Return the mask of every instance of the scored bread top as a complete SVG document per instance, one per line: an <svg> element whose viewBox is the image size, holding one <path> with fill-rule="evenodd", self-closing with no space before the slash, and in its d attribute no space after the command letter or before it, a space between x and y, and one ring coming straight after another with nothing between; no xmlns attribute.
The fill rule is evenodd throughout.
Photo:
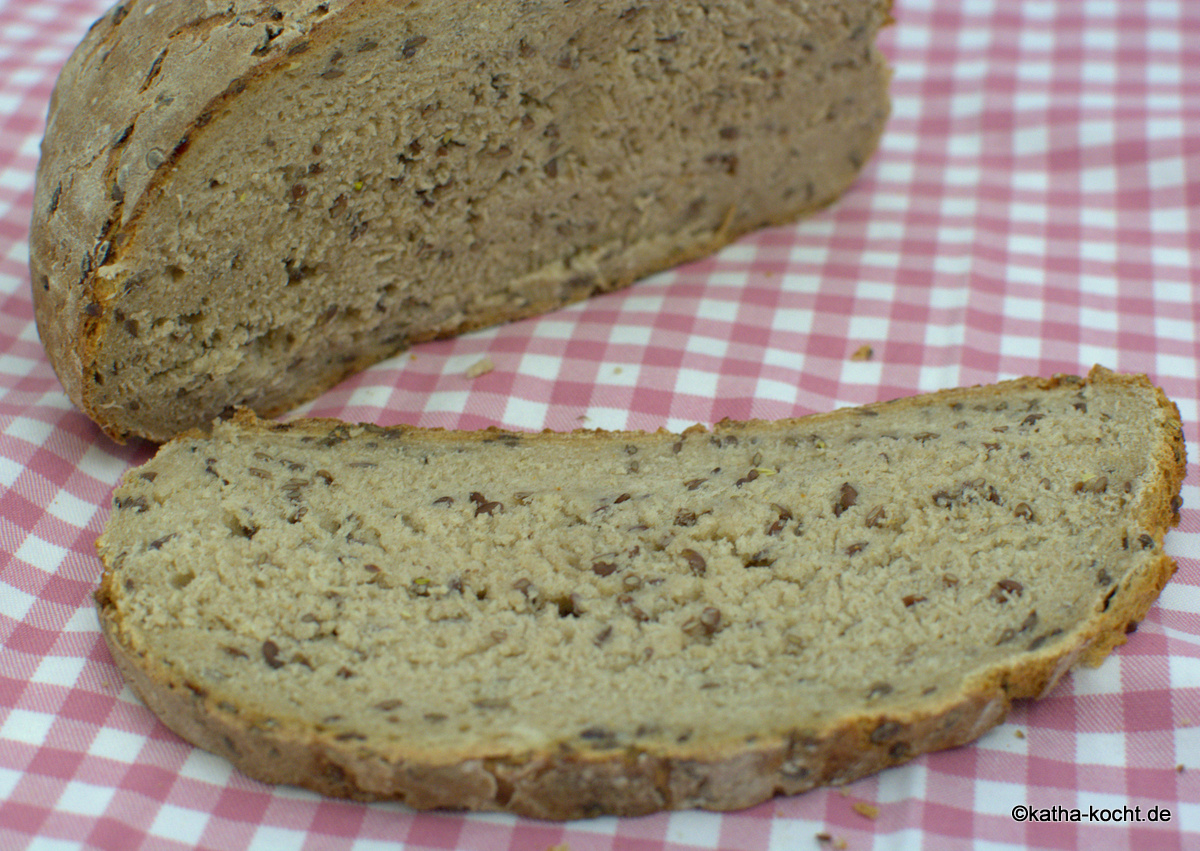
<svg viewBox="0 0 1200 851"><path fill-rule="evenodd" d="M98 549L107 567L98 599L109 646L138 693L186 738L225 755L253 776L361 797L398 797L416 806L504 808L548 818L697 806L728 808L854 776L975 737L1002 718L1011 699L1042 694L1077 659L1097 664L1144 613L1174 569L1161 544L1175 516L1184 460L1178 413L1148 381L1096 369L1087 379L1021 380L779 422L725 423L680 434L451 432L315 421L272 424L244 414L170 443L122 484Z"/></svg>

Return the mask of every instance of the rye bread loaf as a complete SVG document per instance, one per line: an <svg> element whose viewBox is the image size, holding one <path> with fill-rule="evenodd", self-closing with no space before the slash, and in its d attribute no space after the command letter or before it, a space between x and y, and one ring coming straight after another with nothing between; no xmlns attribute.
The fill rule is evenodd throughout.
<svg viewBox="0 0 1200 851"><path fill-rule="evenodd" d="M99 20L67 63L54 93L39 167L31 236L32 283L39 332L70 398L117 440L136 434L161 441L241 405L272 416L318 394L352 372L416 342L545 311L714 250L747 230L809 214L842 194L874 150L888 114L888 67L873 45L891 0L725 0L704 4L626 0L422 0L243 0L202 4L178 0L127 0Z"/></svg>
<svg viewBox="0 0 1200 851"><path fill-rule="evenodd" d="M279 425L244 414L166 444L150 463L127 474L98 547L106 568L96 599L107 644L133 690L181 737L227 758L250 776L343 796L400 800L414 807L498 809L554 819L684 808L730 809L856 777L976 738L1004 718L1013 699L1043 695L1077 661L1097 665L1144 615L1175 568L1162 543L1177 514L1185 451L1177 410L1147 379L1096 370L1087 378L1025 379L779 422L733 422L672 433L461 433L304 420Z"/></svg>

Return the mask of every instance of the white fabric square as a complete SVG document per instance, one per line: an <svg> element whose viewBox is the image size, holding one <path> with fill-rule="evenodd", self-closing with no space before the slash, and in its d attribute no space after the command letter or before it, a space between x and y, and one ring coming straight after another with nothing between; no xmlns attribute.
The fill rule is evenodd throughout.
<svg viewBox="0 0 1200 851"><path fill-rule="evenodd" d="M14 553L15 557L51 574L62 562L68 552L66 548L47 541L34 534L29 534Z"/></svg>
<svg viewBox="0 0 1200 851"><path fill-rule="evenodd" d="M1126 739L1122 733L1100 732L1077 732L1076 737L1076 761L1080 764L1122 767L1126 765Z"/></svg>
<svg viewBox="0 0 1200 851"><path fill-rule="evenodd" d="M125 763L133 763L147 740L143 736L109 728L105 728L98 731L88 750L89 755L106 758Z"/></svg>
<svg viewBox="0 0 1200 851"><path fill-rule="evenodd" d="M502 422L513 428L536 430L543 428L549 405L510 397L506 402Z"/></svg>
<svg viewBox="0 0 1200 851"><path fill-rule="evenodd" d="M67 812L79 815L98 817L104 814L116 791L116 788L99 786L79 781L69 781L66 786L55 807L59 811Z"/></svg>
<svg viewBox="0 0 1200 851"><path fill-rule="evenodd" d="M82 527L86 526L97 511L97 507L90 502L77 497L63 489L57 492L47 507L47 512L58 519L76 526Z"/></svg>
<svg viewBox="0 0 1200 851"><path fill-rule="evenodd" d="M262 825L256 831L250 845L250 851L301 851L308 835L305 831Z"/></svg>
<svg viewBox="0 0 1200 851"><path fill-rule="evenodd" d="M669 842L696 848L719 848L722 816L718 812L696 811L683 814L673 814L668 823L665 840Z"/></svg>
<svg viewBox="0 0 1200 851"><path fill-rule="evenodd" d="M224 759L199 748L193 748L179 769L179 776L219 786L227 785L233 770L231 763Z"/></svg>
<svg viewBox="0 0 1200 851"><path fill-rule="evenodd" d="M520 374L553 381L559 377L563 362L559 357L526 352L522 356L517 370Z"/></svg>
<svg viewBox="0 0 1200 851"><path fill-rule="evenodd" d="M17 416L13 418L5 428L4 433L38 446L44 445L53 431L53 427L42 421L26 417Z"/></svg>
<svg viewBox="0 0 1200 851"><path fill-rule="evenodd" d="M0 586L3 590L0 594L0 614L19 622L24 620L35 603L37 598L16 587L5 585Z"/></svg>
<svg viewBox="0 0 1200 851"><path fill-rule="evenodd" d="M1027 798L1028 787L1023 783L1010 783L978 779L974 783L974 806L977 813L1010 817L1014 805L1030 803Z"/></svg>
<svg viewBox="0 0 1200 851"><path fill-rule="evenodd" d="M698 396L715 400L719 376L714 373L688 369L681 369L677 378L674 389L676 393Z"/></svg>
<svg viewBox="0 0 1200 851"><path fill-rule="evenodd" d="M197 844L210 818L209 814L168 804L163 804L149 830L150 834L192 845Z"/></svg>
<svg viewBox="0 0 1200 851"><path fill-rule="evenodd" d="M44 744L46 738L55 720L56 716L50 714L21 709L13 709L9 713L0 727L0 738L7 739L37 746Z"/></svg>
<svg viewBox="0 0 1200 851"><path fill-rule="evenodd" d="M56 685L71 688L78 680L80 674L88 662L87 658L63 656L46 656L40 662L31 680L33 682Z"/></svg>

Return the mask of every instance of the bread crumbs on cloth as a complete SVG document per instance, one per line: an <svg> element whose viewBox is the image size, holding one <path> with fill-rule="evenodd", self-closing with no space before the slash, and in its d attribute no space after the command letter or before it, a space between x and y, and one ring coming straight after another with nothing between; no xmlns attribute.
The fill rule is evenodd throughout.
<svg viewBox="0 0 1200 851"><path fill-rule="evenodd" d="M879 816L879 810L876 806L863 802L854 802L851 807L858 813L866 818L874 820Z"/></svg>
<svg viewBox="0 0 1200 851"><path fill-rule="evenodd" d="M477 378L494 370L495 366L490 358L484 357L466 369L464 374L468 378Z"/></svg>

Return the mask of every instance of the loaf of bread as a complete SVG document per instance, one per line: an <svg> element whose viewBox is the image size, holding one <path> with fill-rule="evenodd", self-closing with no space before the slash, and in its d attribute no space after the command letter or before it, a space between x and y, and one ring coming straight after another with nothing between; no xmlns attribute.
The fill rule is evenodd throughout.
<svg viewBox="0 0 1200 851"><path fill-rule="evenodd" d="M417 808L499 809L551 819L687 808L731 809L853 778L976 738L1004 718L1014 699L1043 695L1076 661L1097 665L1143 616L1175 569L1162 540L1177 519L1185 453L1177 410L1147 379L1095 369L1088 378L1025 379L778 422L727 422L682 433L465 433L308 420L274 424L246 413L167 443L150 463L127 474L98 547L106 569L96 598L107 645L134 691L179 735L230 760L250 776L339 796L399 800Z"/></svg>
<svg viewBox="0 0 1200 851"><path fill-rule="evenodd" d="M166 439L241 405L274 416L412 343L546 311L714 250L749 229L789 221L826 205L846 189L874 150L887 117L889 68L873 45L891 0L747 0L704 4L629 0L423 0L232 0L220 3L122 2L96 24L63 70L50 110L38 176L31 237L31 272L38 327L52 363L72 400L115 438Z"/></svg>

